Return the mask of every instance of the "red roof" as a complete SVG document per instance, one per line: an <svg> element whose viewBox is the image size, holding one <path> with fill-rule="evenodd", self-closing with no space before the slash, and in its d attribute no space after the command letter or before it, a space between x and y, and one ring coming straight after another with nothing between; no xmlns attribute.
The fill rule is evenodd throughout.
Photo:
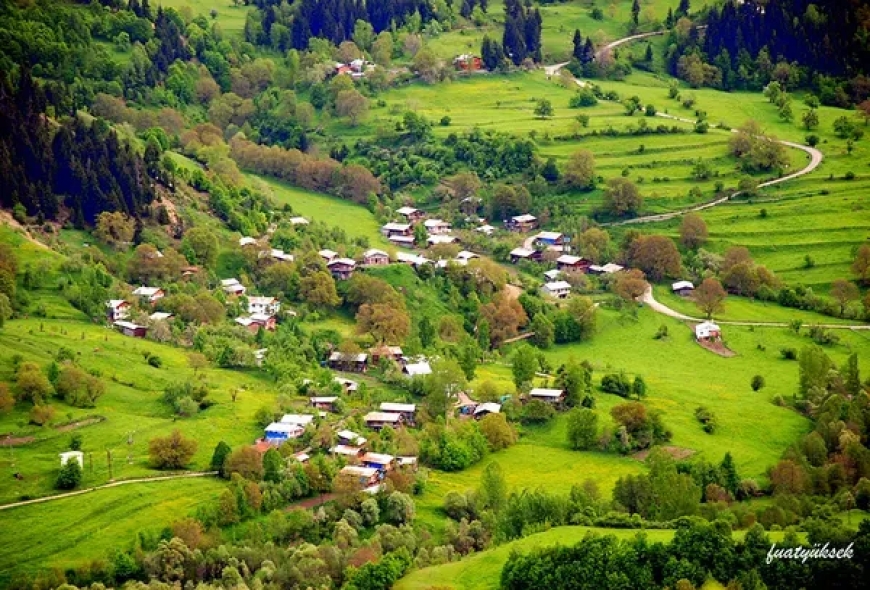
<svg viewBox="0 0 870 590"><path fill-rule="evenodd" d="M263 439L259 439L252 447L261 454L265 454L269 449L274 448L269 442Z"/></svg>

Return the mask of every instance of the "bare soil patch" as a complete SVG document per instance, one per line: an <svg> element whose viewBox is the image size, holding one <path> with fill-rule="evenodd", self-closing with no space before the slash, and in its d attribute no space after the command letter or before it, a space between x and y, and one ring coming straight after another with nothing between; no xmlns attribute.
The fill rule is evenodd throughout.
<svg viewBox="0 0 870 590"><path fill-rule="evenodd" d="M725 346L724 342L716 341L711 342L707 341L699 341L695 340L700 346L713 353L723 357L732 357L736 355L736 353Z"/></svg>
<svg viewBox="0 0 870 590"><path fill-rule="evenodd" d="M79 428L104 421L105 419L101 417L95 417L86 419L72 423L63 425L56 427L57 432L67 432Z"/></svg>
<svg viewBox="0 0 870 590"><path fill-rule="evenodd" d="M678 461L686 459L694 455L696 451L686 448L674 446L663 446L657 448L660 448L666 452L673 458ZM640 451L632 455L633 458L642 462L646 460L651 450L652 449L645 449L647 450Z"/></svg>
<svg viewBox="0 0 870 590"><path fill-rule="evenodd" d="M33 436L15 437L10 435L0 438L0 446L5 447L11 447L25 445L33 442L37 439Z"/></svg>

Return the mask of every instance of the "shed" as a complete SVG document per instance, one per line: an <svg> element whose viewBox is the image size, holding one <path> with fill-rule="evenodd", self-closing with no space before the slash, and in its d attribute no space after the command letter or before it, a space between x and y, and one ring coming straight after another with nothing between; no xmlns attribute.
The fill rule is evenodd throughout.
<svg viewBox="0 0 870 590"><path fill-rule="evenodd" d="M144 338L148 329L147 327L138 325L132 322L122 320L114 322L114 327L120 331L123 335L138 338Z"/></svg>
<svg viewBox="0 0 870 590"><path fill-rule="evenodd" d="M529 393L529 399L538 399L545 402L554 404L559 403L564 400L564 391L560 389L533 388Z"/></svg>
<svg viewBox="0 0 870 590"><path fill-rule="evenodd" d="M480 419L491 413L500 413L501 404L496 403L492 402L480 403L474 410L473 415L474 419Z"/></svg>
<svg viewBox="0 0 870 590"><path fill-rule="evenodd" d="M61 467L65 465L70 461L77 461L81 468L84 468L84 453L81 451L67 451L59 454Z"/></svg>
<svg viewBox="0 0 870 590"><path fill-rule="evenodd" d="M721 330L719 325L709 321L705 321L695 326L695 333L697 341L711 341L721 339Z"/></svg>
<svg viewBox="0 0 870 590"><path fill-rule="evenodd" d="M692 282L683 280L685 281L679 281L672 284L672 291L677 294L681 296L686 296L691 295L694 290L694 286Z"/></svg>

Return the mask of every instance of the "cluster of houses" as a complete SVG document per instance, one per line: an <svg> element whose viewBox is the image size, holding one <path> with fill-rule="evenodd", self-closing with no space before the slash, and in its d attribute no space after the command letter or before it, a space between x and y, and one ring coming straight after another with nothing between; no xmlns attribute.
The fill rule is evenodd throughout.
<svg viewBox="0 0 870 590"><path fill-rule="evenodd" d="M334 75L349 75L353 78L356 79L364 77L367 73L375 68L374 64L363 59L358 58L353 60L348 63L339 62L335 62L333 71Z"/></svg>
<svg viewBox="0 0 870 590"><path fill-rule="evenodd" d="M404 355L401 347L381 345L370 349L366 352L349 352L333 351L327 359L327 365L330 369L347 372L364 373L372 366L378 366L383 358L384 359L397 363L404 374L410 377L427 375L432 373L431 364L424 358L410 358Z"/></svg>
<svg viewBox="0 0 870 590"><path fill-rule="evenodd" d="M464 71L478 71L483 69L484 65L481 57L468 54L463 54L456 56L453 60L453 65L457 70Z"/></svg>

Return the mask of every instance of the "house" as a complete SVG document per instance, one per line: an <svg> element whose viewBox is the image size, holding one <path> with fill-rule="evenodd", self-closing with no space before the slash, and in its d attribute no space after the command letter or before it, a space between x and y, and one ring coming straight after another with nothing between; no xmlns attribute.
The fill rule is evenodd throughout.
<svg viewBox="0 0 870 590"><path fill-rule="evenodd" d="M120 320L113 323L114 327L120 331L123 335L133 337L144 338L147 332L148 328L144 326L140 326L132 322Z"/></svg>
<svg viewBox="0 0 870 590"><path fill-rule="evenodd" d="M416 268L418 268L423 265L433 262L422 256L411 253L397 252L396 257L397 262L406 263Z"/></svg>
<svg viewBox="0 0 870 590"><path fill-rule="evenodd" d="M345 280L350 279L356 268L356 261L349 258L336 258L327 263L327 267L335 279Z"/></svg>
<svg viewBox="0 0 870 590"><path fill-rule="evenodd" d="M456 56L453 60L453 64L456 69L463 71L477 71L483 69L483 65L482 58L477 56L466 54Z"/></svg>
<svg viewBox="0 0 870 590"><path fill-rule="evenodd" d="M412 224L407 223L390 222L381 227L381 233L385 236L389 238L396 235L407 236L412 236L413 232Z"/></svg>
<svg viewBox="0 0 870 590"><path fill-rule="evenodd" d="M174 317L173 314L166 312L155 312L149 315L149 320L154 321L169 321Z"/></svg>
<svg viewBox="0 0 870 590"><path fill-rule="evenodd" d="M534 215L527 214L515 216L505 221L506 228L510 231L523 232L531 231L537 227L537 219Z"/></svg>
<svg viewBox="0 0 870 590"><path fill-rule="evenodd" d="M425 228L430 235L439 235L448 233L451 229L451 224L440 219L427 219L424 223Z"/></svg>
<svg viewBox="0 0 870 590"><path fill-rule="evenodd" d="M414 377L428 375L432 373L431 367L428 361L424 360L422 360L412 363L406 363L401 371L409 377Z"/></svg>
<svg viewBox="0 0 870 590"><path fill-rule="evenodd" d="M463 261L467 262L474 258L479 258L478 254L465 250L459 252L456 256L456 261Z"/></svg>
<svg viewBox="0 0 870 590"><path fill-rule="evenodd" d="M363 487L376 486L380 483L380 473L377 468L365 467L354 465L347 465L340 470L339 475L342 476L356 479Z"/></svg>
<svg viewBox="0 0 870 590"><path fill-rule="evenodd" d="M335 401L339 398L337 397L328 397L316 396L310 398L310 402L312 406L319 410L329 411L333 411Z"/></svg>
<svg viewBox="0 0 870 590"><path fill-rule="evenodd" d="M432 246L443 244L449 244L456 243L460 240L454 236L440 234L438 235L430 235L427 239L427 243Z"/></svg>
<svg viewBox="0 0 870 590"><path fill-rule="evenodd" d="M270 249L267 253L265 250L262 254L268 255L270 257L275 260L286 262L291 262L295 259L293 255L285 253L282 249Z"/></svg>
<svg viewBox="0 0 870 590"><path fill-rule="evenodd" d="M404 217L409 224L412 224L417 222L424 217L424 213L416 208L404 206L396 210L396 214Z"/></svg>
<svg viewBox="0 0 870 590"><path fill-rule="evenodd" d="M328 367L335 370L340 370L354 372L366 372L368 363L368 355L365 353L344 353L337 351L333 351L328 360Z"/></svg>
<svg viewBox="0 0 870 590"><path fill-rule="evenodd" d="M395 457L391 455L367 452L362 456L361 461L364 466L374 468L383 473L392 470L395 465Z"/></svg>
<svg viewBox="0 0 870 590"><path fill-rule="evenodd" d="M721 328L716 324L709 321L705 321L695 326L695 333L697 341L714 341L721 338Z"/></svg>
<svg viewBox="0 0 870 590"><path fill-rule="evenodd" d="M402 417L399 413L385 412L377 412L373 411L368 413L364 418L366 425L373 430L380 430L386 426L397 427L402 425Z"/></svg>
<svg viewBox="0 0 870 590"><path fill-rule="evenodd" d="M560 248L564 245L564 234L557 232L551 232L545 231L538 234L535 239L535 243L549 248L553 247Z"/></svg>
<svg viewBox="0 0 870 590"><path fill-rule="evenodd" d="M294 424L300 427L304 428L313 422L315 417L314 415L306 414L284 414L281 419L280 422L284 424Z"/></svg>
<svg viewBox="0 0 870 590"><path fill-rule="evenodd" d="M298 217L291 217L289 220L290 224L294 226L301 225L307 225L309 224L309 220L305 219L307 218L296 216Z"/></svg>
<svg viewBox="0 0 870 590"><path fill-rule="evenodd" d="M389 265L390 261L389 254L379 249L369 249L363 253L363 265L368 267Z"/></svg>
<svg viewBox="0 0 870 590"><path fill-rule="evenodd" d="M77 462L81 468L84 468L84 453L81 451L67 451L59 454L61 466L65 466L68 462L72 461Z"/></svg>
<svg viewBox="0 0 870 590"><path fill-rule="evenodd" d="M563 272L557 269L553 269L547 271L543 273L546 279L550 282L557 281Z"/></svg>
<svg viewBox="0 0 870 590"><path fill-rule="evenodd" d="M134 290L132 294L138 297L144 303L148 303L151 305L155 305L157 301L165 296L165 292L161 288L141 286Z"/></svg>
<svg viewBox="0 0 870 590"><path fill-rule="evenodd" d="M414 237L409 235L402 235L396 234L388 237L388 240L392 243L400 246L409 247L413 247L415 243Z"/></svg>
<svg viewBox="0 0 870 590"><path fill-rule="evenodd" d="M339 444L330 448L330 454L343 456L349 464L355 464L359 462L361 458L365 453L363 449L351 445Z"/></svg>
<svg viewBox="0 0 870 590"><path fill-rule="evenodd" d="M241 237L239 240L239 244L242 248L243 247L257 244L257 240L255 238L249 237Z"/></svg>
<svg viewBox="0 0 870 590"><path fill-rule="evenodd" d="M546 296L549 296L554 298L563 299L569 296L571 291L571 285L565 281L546 282L541 288L541 293Z"/></svg>
<svg viewBox="0 0 870 590"><path fill-rule="evenodd" d="M485 235L490 236L493 234L496 228L494 226L486 224L475 228L475 231L482 233Z"/></svg>
<svg viewBox="0 0 870 590"><path fill-rule="evenodd" d="M546 402L546 403L557 404L561 403L564 399L565 395L564 391L560 389L555 389L533 388L529 393L529 399L537 399Z"/></svg>
<svg viewBox="0 0 870 590"><path fill-rule="evenodd" d="M380 404L379 409L384 412L391 412L400 414L405 422L413 424L415 422L416 404L402 403L384 402Z"/></svg>
<svg viewBox="0 0 870 590"><path fill-rule="evenodd" d="M337 252L327 249L323 249L317 253L328 263L339 255Z"/></svg>
<svg viewBox="0 0 870 590"><path fill-rule="evenodd" d="M259 314L276 315L280 310L280 303L275 297L259 296L248 297L248 314Z"/></svg>
<svg viewBox="0 0 870 590"><path fill-rule="evenodd" d="M352 73L352 68L348 65L340 62L336 62L334 66L334 71L335 75L350 74Z"/></svg>
<svg viewBox="0 0 870 590"><path fill-rule="evenodd" d="M354 446L361 447L366 443L366 439L354 432L349 430L342 430L335 434L337 434L339 442L342 445Z"/></svg>
<svg viewBox="0 0 870 590"><path fill-rule="evenodd" d="M672 292L680 296L684 297L688 296L692 294L694 290L694 286L692 282L688 281L679 281L672 284Z"/></svg>
<svg viewBox="0 0 870 590"><path fill-rule="evenodd" d="M227 279L221 280L221 286L224 292L230 295L240 296L245 294L246 289L237 279L233 278L231 279Z"/></svg>
<svg viewBox="0 0 870 590"><path fill-rule="evenodd" d="M357 58L351 61L349 64L354 74L355 73L363 73L367 62L365 60Z"/></svg>
<svg viewBox="0 0 870 590"><path fill-rule="evenodd" d="M478 405L473 411L473 415L474 419L478 420L489 414L494 413L500 413L501 404L496 403L492 402L487 402Z"/></svg>
<svg viewBox="0 0 870 590"><path fill-rule="evenodd" d="M383 345L369 349L369 353L371 357L371 363L378 364L382 358L390 360L395 362L399 362L403 354L402 348L398 346L392 346Z"/></svg>
<svg viewBox="0 0 870 590"><path fill-rule="evenodd" d="M129 317L130 303L122 299L116 299L114 300L110 300L106 302L107 314L108 321L114 322L126 319Z"/></svg>
<svg viewBox="0 0 870 590"><path fill-rule="evenodd" d="M274 331L276 328L276 320L274 316L267 314L254 313L246 317L242 316L235 319L235 323L236 323L246 328L252 333L256 334L261 328L268 331Z"/></svg>
<svg viewBox="0 0 870 590"><path fill-rule="evenodd" d="M300 451L291 455L287 460L288 465L292 461L294 461L303 464L307 463L310 459L310 455L304 451Z"/></svg>
<svg viewBox="0 0 870 590"><path fill-rule="evenodd" d="M565 254L563 254L556 259L557 269L561 271L570 271L586 273L591 265L591 262L581 257Z"/></svg>
<svg viewBox="0 0 870 590"><path fill-rule="evenodd" d="M617 264L608 263L602 266L596 265L590 265L588 269L589 273L597 275L609 274L613 274L621 271L625 268Z"/></svg>
<svg viewBox="0 0 870 590"><path fill-rule="evenodd" d="M281 422L273 422L266 427L264 433L264 440L274 446L279 446L287 440L297 438L303 434L304 428L297 424Z"/></svg>
<svg viewBox="0 0 870 590"><path fill-rule="evenodd" d="M512 250L510 253L511 262L515 264L522 260L535 261L540 261L542 256L540 251L528 249L521 247L519 247Z"/></svg>
<svg viewBox="0 0 870 590"><path fill-rule="evenodd" d="M333 382L339 383L344 389L345 393L349 394L357 392L359 388L359 384L355 381L347 379L340 377L335 377Z"/></svg>
<svg viewBox="0 0 870 590"><path fill-rule="evenodd" d="M417 468L417 457L411 456L400 456L396 458L398 466L401 468L406 468L416 472Z"/></svg>
<svg viewBox="0 0 870 590"><path fill-rule="evenodd" d="M268 351L267 347L262 349L254 350L254 355L255 363L258 367L262 365L266 357Z"/></svg>

